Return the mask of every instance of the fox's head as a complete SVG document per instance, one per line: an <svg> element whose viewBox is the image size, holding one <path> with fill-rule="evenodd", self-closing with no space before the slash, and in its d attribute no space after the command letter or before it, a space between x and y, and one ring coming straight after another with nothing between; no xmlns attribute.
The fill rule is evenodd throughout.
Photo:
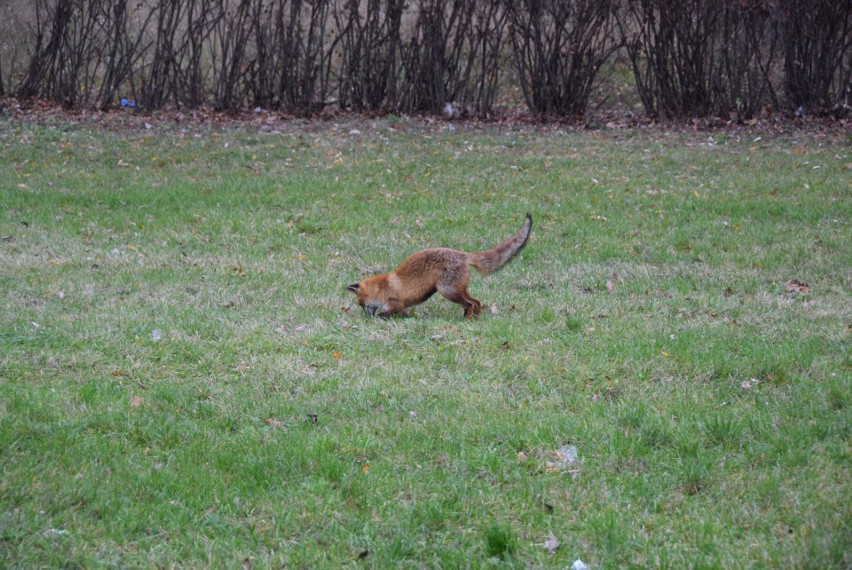
<svg viewBox="0 0 852 570"><path fill-rule="evenodd" d="M374 276L357 283L347 286L346 290L355 294L358 303L367 315L386 318L397 312L396 299L389 298L387 293L386 281L380 276Z"/></svg>

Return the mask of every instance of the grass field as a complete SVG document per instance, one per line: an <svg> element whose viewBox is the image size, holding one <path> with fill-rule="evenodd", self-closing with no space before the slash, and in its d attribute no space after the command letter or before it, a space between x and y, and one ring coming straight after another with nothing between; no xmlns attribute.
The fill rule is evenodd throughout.
<svg viewBox="0 0 852 570"><path fill-rule="evenodd" d="M149 130L99 130L84 124L0 122L0 567L66 567L569 567L579 558L593 568L847 568L852 565L849 347L852 322L852 155L849 137L760 132L572 131L431 126L392 118L351 124L305 123L263 133L254 128L159 125ZM415 249L441 245L475 252L493 246L520 228L526 211L534 217L533 236L523 253L497 275L473 278L470 290L486 307L478 320L463 320L461 308L437 296L399 319L368 320L343 287L374 272L389 270Z"/></svg>

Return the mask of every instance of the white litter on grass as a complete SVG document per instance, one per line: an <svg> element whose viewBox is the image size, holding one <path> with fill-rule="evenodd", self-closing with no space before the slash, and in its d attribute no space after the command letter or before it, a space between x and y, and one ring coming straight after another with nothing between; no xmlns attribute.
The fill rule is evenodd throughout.
<svg viewBox="0 0 852 570"><path fill-rule="evenodd" d="M56 535L60 536L64 535L68 535L70 533L65 529L49 529L45 531L46 536L47 535Z"/></svg>
<svg viewBox="0 0 852 570"><path fill-rule="evenodd" d="M558 451L558 455L560 459L559 466L562 467L566 467L578 459L578 451L576 447L572 445L562 446Z"/></svg>
<svg viewBox="0 0 852 570"><path fill-rule="evenodd" d="M586 570L590 567L580 559L576 559L578 560L575 560L571 567L571 570Z"/></svg>
<svg viewBox="0 0 852 570"><path fill-rule="evenodd" d="M158 329L154 329L151 334L152 341L155 342L159 342L162 338L162 332Z"/></svg>

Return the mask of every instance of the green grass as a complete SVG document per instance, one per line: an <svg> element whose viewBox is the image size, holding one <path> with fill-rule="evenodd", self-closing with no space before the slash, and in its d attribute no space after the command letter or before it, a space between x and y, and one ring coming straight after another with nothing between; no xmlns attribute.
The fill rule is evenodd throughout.
<svg viewBox="0 0 852 570"><path fill-rule="evenodd" d="M578 558L595 567L685 568L850 567L850 267L850 140L804 134L615 131L581 132L423 127L407 121L293 125L281 135L191 125L108 132L63 123L36 125L0 121L0 479L0 559L6 567L265 567L568 567ZM415 249L440 245L473 251L492 246L519 229L528 210L536 222L530 244L502 273L472 281L471 293L485 303L482 318L463 321L461 308L436 296L401 319L367 320L343 287L373 272L391 269ZM571 443L579 460L562 465L556 450ZM786 293L790 278L808 283L808 293ZM541 545L552 536L560 543L552 553Z"/></svg>

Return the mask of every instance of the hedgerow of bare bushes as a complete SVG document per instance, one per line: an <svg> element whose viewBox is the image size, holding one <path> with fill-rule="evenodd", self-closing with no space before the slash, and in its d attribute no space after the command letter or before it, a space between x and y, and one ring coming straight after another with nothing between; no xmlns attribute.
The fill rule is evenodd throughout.
<svg viewBox="0 0 852 570"><path fill-rule="evenodd" d="M0 24L0 96L52 100L66 107L107 109L123 103L147 110L209 106L226 112L258 107L309 117L329 108L371 113L422 113L489 117L512 86L517 86L530 113L541 116L581 116L588 111L595 81L617 53L630 66L637 96L648 116L673 118L731 114L746 118L772 111L846 114L849 108L852 79L852 1L822 0L37 0L31 2L10 1L5 8L6 24Z"/></svg>

